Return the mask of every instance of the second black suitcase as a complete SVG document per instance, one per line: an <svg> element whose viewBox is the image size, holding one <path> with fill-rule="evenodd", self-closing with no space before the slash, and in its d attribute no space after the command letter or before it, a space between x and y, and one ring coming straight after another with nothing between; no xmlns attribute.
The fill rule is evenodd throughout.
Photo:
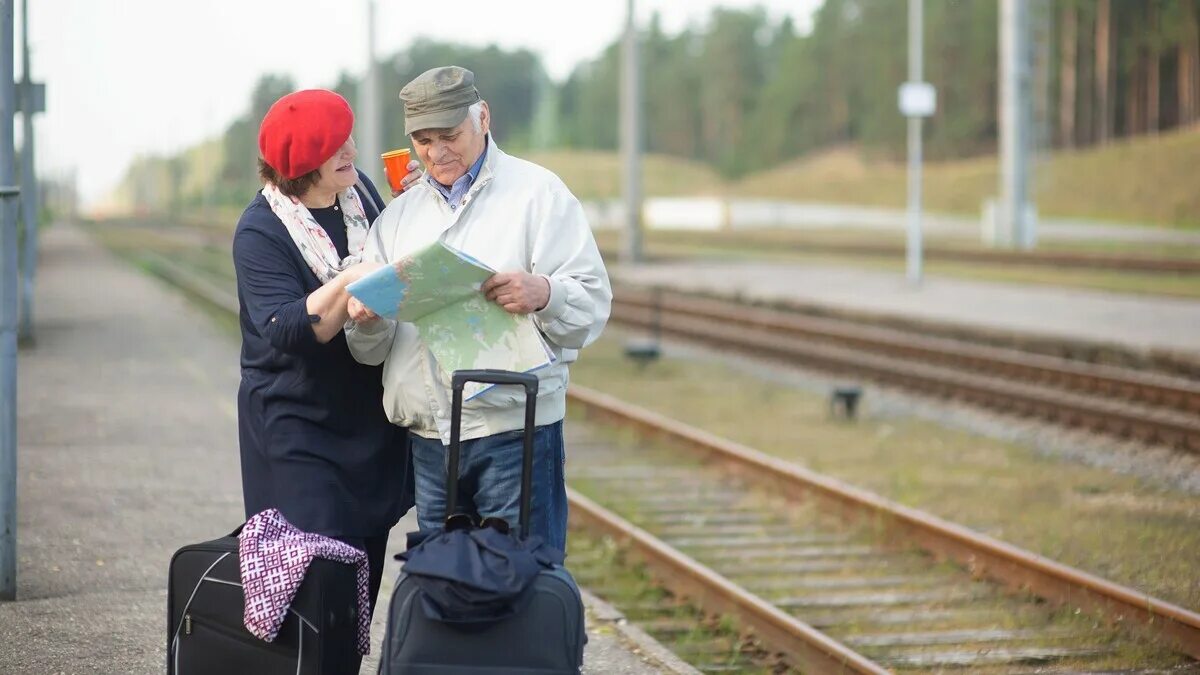
<svg viewBox="0 0 1200 675"><path fill-rule="evenodd" d="M358 618L356 574L355 566L318 558L312 561L275 640L269 643L253 635L244 626L244 596L241 583L237 537L231 536L187 546L176 551L170 565L168 596L168 675L358 675L346 672L356 653Z"/></svg>
<svg viewBox="0 0 1200 675"><path fill-rule="evenodd" d="M565 567L558 566L540 572L531 583L529 602L520 613L492 623L467 625L444 623L427 618L421 606L421 591L411 577L402 574L398 580L390 604L387 630L381 650L380 675L532 675L573 675L579 673L586 638L582 600L577 585ZM537 376L499 371L457 371L452 375L453 415L448 477L457 475L461 408L464 383L469 382L524 385L527 402L520 513L523 537L527 532L531 496L530 491L534 425L538 383ZM453 509L455 485L448 480L448 509Z"/></svg>

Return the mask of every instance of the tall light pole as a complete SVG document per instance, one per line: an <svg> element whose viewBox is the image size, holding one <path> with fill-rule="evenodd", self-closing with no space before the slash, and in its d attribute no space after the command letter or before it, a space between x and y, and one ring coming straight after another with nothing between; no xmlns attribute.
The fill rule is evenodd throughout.
<svg viewBox="0 0 1200 675"><path fill-rule="evenodd" d="M642 224L641 220L642 200L641 149L641 112L640 69L634 8L634 0L627 0L627 17L623 42L623 49L620 106L620 132L624 174L623 179L626 223L624 227L620 261L627 264L636 264L642 260Z"/></svg>
<svg viewBox="0 0 1200 675"><path fill-rule="evenodd" d="M1032 135L1032 91L1031 63L1032 53L1029 29L1029 9L1027 0L1000 0L999 52L1000 76L1000 113L999 117L1000 153L1000 171L999 200L996 211L996 230L1002 243L1021 248L1032 248L1036 238L1029 194L1029 176Z"/></svg>
<svg viewBox="0 0 1200 675"><path fill-rule="evenodd" d="M367 0L367 67L362 80L358 98L358 127L357 138L360 157L359 167L378 185L385 185L380 179L381 164L380 155L383 151L381 137L381 108L379 102L378 71L376 53L376 0Z"/></svg>
<svg viewBox="0 0 1200 675"><path fill-rule="evenodd" d="M21 84L21 102L23 129L22 167L21 184L22 215L25 236L23 261L21 265L22 278L18 340L30 341L33 336L34 273L36 269L39 215L39 191L34 165L34 142L33 117L44 104L44 94L39 106L31 73L28 23L28 0L22 0L22 32L23 78Z"/></svg>
<svg viewBox="0 0 1200 675"><path fill-rule="evenodd" d="M908 80L899 89L898 103L901 113L907 117L908 189L906 260L906 277L912 285L919 285L923 277L923 262L921 218L922 178L922 132L923 118L933 114L936 106L936 92L931 85L923 81L923 0L909 0L908 10L909 45Z"/></svg>
<svg viewBox="0 0 1200 675"><path fill-rule="evenodd" d="M13 39L14 0L0 0L0 600L16 600L16 460L17 288L19 280L17 246L17 205L15 200L14 133L13 125L15 108Z"/></svg>

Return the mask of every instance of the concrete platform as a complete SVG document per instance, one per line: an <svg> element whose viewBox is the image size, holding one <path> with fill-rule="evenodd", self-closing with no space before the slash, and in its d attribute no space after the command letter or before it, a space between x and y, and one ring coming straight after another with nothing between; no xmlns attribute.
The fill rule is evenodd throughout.
<svg viewBox="0 0 1200 675"><path fill-rule="evenodd" d="M238 343L178 294L114 258L75 227L58 226L45 233L37 289L36 346L20 352L18 411L18 601L0 604L0 671L6 675L60 673L163 673L165 666L166 573L170 556L181 545L215 537L233 529L242 518L234 402L238 378ZM601 605L590 606L587 673L688 673L688 667L649 655L653 651L610 629L616 621ZM393 548L401 545L407 522L393 531ZM372 631L377 637L384 626L379 620ZM362 672L374 672L368 660Z"/></svg>
<svg viewBox="0 0 1200 675"><path fill-rule="evenodd" d="M971 281L940 277L928 277L918 289L909 285L902 274L805 263L739 262L697 261L614 267L613 278L622 282L651 285L769 301L787 301L1013 333L1117 345L1138 352L1173 352L1200 359L1200 300L1117 293L1026 284Z"/></svg>

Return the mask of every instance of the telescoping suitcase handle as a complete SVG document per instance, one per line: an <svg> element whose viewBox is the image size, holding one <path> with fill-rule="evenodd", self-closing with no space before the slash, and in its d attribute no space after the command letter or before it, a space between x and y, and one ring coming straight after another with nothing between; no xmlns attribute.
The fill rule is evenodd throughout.
<svg viewBox="0 0 1200 675"><path fill-rule="evenodd" d="M469 382L500 385L519 385L525 388L526 403L519 517L520 534L522 538L528 538L532 495L531 491L536 405L539 381L537 375L494 369L477 370L457 370L452 375L452 416L446 490L447 505L446 510L447 520L457 514L457 494L460 457L461 416L464 386Z"/></svg>

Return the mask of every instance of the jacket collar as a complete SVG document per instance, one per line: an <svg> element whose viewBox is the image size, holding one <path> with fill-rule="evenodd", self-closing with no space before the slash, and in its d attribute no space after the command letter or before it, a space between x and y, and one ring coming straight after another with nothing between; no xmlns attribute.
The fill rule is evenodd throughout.
<svg viewBox="0 0 1200 675"><path fill-rule="evenodd" d="M483 165L473 184L471 192L475 191L484 184L492 179L497 161L499 156L503 154L496 143L490 131L487 136L487 150Z"/></svg>
<svg viewBox="0 0 1200 675"><path fill-rule="evenodd" d="M473 195L492 179L499 156L504 154L495 142L491 132L487 133L487 145L483 164L475 178L467 194ZM441 194L431 182L433 179L427 175L425 179L420 182L422 186L440 198L442 198Z"/></svg>

